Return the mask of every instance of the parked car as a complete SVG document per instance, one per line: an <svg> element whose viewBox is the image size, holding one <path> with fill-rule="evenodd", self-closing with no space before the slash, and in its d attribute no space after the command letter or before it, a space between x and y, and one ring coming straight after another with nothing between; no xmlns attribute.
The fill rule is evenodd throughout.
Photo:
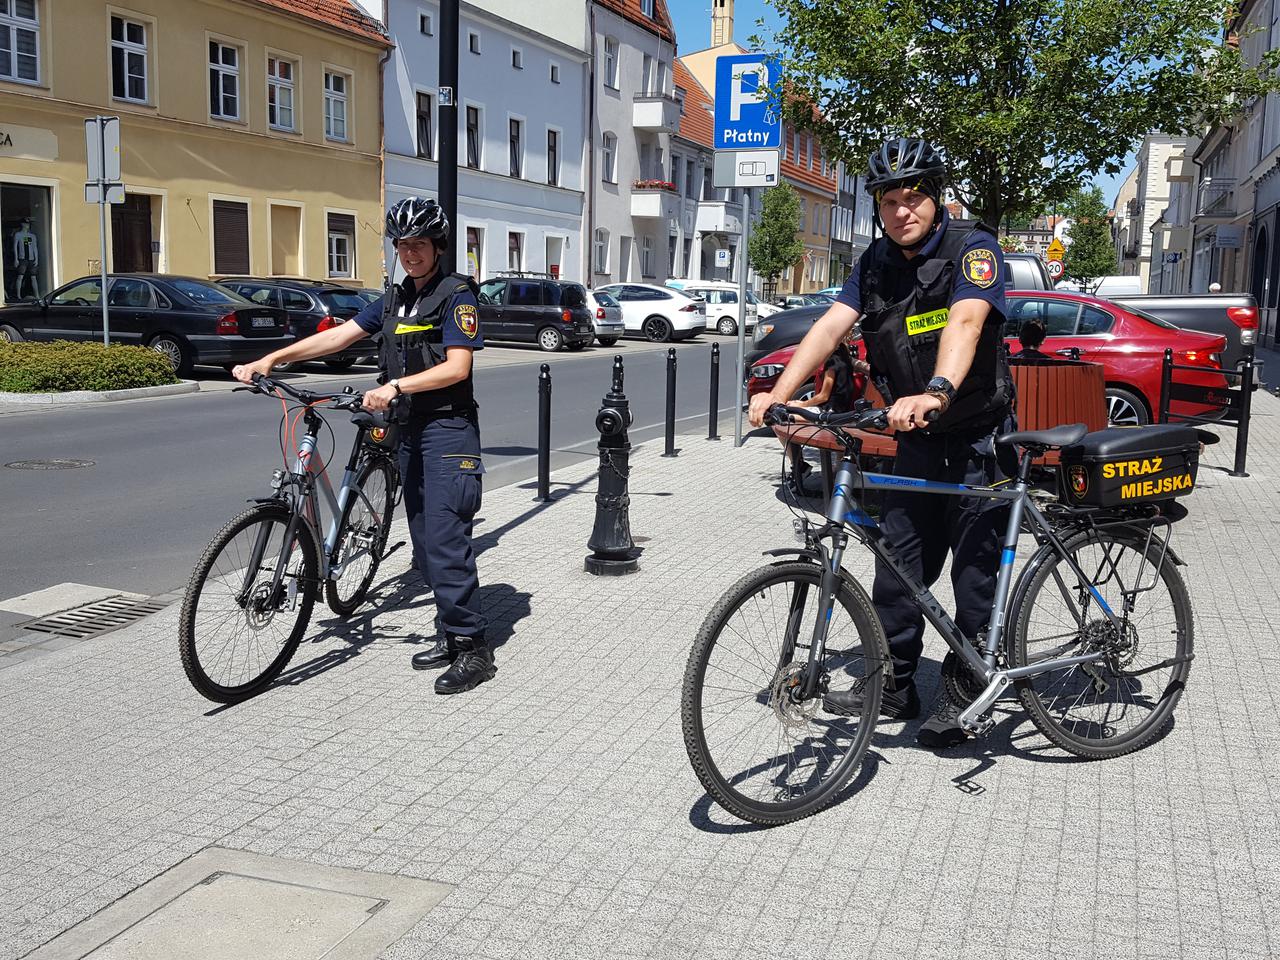
<svg viewBox="0 0 1280 960"><path fill-rule="evenodd" d="M683 291L686 295L703 300L706 305L707 328L726 336L736 335L741 316L741 310L738 301L740 289L738 285L725 282L701 282L688 284ZM746 308L746 330L753 329L757 321L757 305L755 295L748 289Z"/></svg>
<svg viewBox="0 0 1280 960"><path fill-rule="evenodd" d="M689 297L682 292L669 287L637 283L619 283L596 288L609 294L621 305L625 329L628 335L640 335L651 341L662 342L691 338L706 330L706 306L703 301Z"/></svg>
<svg viewBox="0 0 1280 960"><path fill-rule="evenodd" d="M546 278L512 275L496 277L481 283L478 300L482 331L485 341L507 341L535 343L544 351L554 352L566 347L571 350L582 350L595 338L594 313L588 306L587 290L581 284Z"/></svg>
<svg viewBox="0 0 1280 960"><path fill-rule="evenodd" d="M818 293L797 294L793 293L780 295L774 298L773 303L783 309L789 309L808 306L823 306L832 304L835 299L834 295Z"/></svg>
<svg viewBox="0 0 1280 960"><path fill-rule="evenodd" d="M593 323L597 342L606 348L615 345L625 332L621 306L611 295L602 291L587 290L587 304L593 315Z"/></svg>
<svg viewBox="0 0 1280 960"><path fill-rule="evenodd" d="M752 346L748 353L748 358L753 354L758 356L784 346L792 345L799 342L814 322L826 313L827 305L800 307L782 311L768 318L758 321L753 334Z"/></svg>
<svg viewBox="0 0 1280 960"><path fill-rule="evenodd" d="M1258 317L1257 302L1251 294L1227 294L1141 295L1108 296L1104 298L1127 309L1159 318L1180 328L1226 336L1227 345L1223 353L1223 368L1233 371L1243 353L1240 337L1241 324L1246 322L1256 324Z"/></svg>
<svg viewBox="0 0 1280 960"><path fill-rule="evenodd" d="M367 303L356 290L329 282L281 278L227 277L218 282L254 303L283 308L288 315L291 330L300 339L341 324L355 316ZM346 348L338 354L324 359L324 363L332 369L347 370L360 361L377 363L379 346L373 339L365 338ZM285 363L274 366L277 371L285 371L301 364Z"/></svg>
<svg viewBox="0 0 1280 960"><path fill-rule="evenodd" d="M254 304L225 287L204 279L173 275L124 273L108 275L108 317L110 342L150 347L167 357L178 375L187 375L195 365L230 365L255 359L294 341L285 311L277 307ZM53 341L102 341L101 278L93 276L79 278L35 300L0 308L0 337L12 340Z"/></svg>
<svg viewBox="0 0 1280 960"><path fill-rule="evenodd" d="M1047 334L1041 352L1066 356L1078 351L1080 359L1104 366L1108 415L1112 424L1147 424L1158 416L1163 353L1166 347L1173 348L1175 364L1205 368L1203 373L1179 372L1178 382L1218 388L1228 386L1221 372L1221 357L1226 344L1226 337L1182 329L1153 315L1090 296L1056 291L1016 291L1007 294L1007 319L1005 335L1013 353L1020 349L1016 336L1023 322L1034 318L1044 323ZM1223 408L1175 401L1170 407L1171 413L1214 416Z"/></svg>
<svg viewBox="0 0 1280 960"><path fill-rule="evenodd" d="M1003 254L1004 268L1004 277L1006 290L1053 290L1054 286L1048 274L1044 261L1036 254L1010 252Z"/></svg>
<svg viewBox="0 0 1280 960"><path fill-rule="evenodd" d="M778 378L792 358L798 347L797 343L781 347L756 358L748 367L747 378L747 397L772 390ZM815 369L814 376L806 379L790 398L794 401L805 401L811 398L818 388L817 373ZM867 380L865 374L854 374L853 381L855 401L863 396ZM851 349L856 359L864 359L865 351L860 336L855 336Z"/></svg>

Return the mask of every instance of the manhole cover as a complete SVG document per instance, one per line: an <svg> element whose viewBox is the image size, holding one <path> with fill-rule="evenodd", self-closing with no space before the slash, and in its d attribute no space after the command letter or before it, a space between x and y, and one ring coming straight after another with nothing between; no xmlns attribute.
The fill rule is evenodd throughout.
<svg viewBox="0 0 1280 960"><path fill-rule="evenodd" d="M6 463L6 467L14 469L27 470L60 470L79 469L94 466L96 462L92 460L65 458L53 458L49 459L22 460Z"/></svg>
<svg viewBox="0 0 1280 960"><path fill-rule="evenodd" d="M112 631L157 612L166 606L165 602L147 598L115 596L35 620L17 625L23 630L31 631L76 639L87 639Z"/></svg>

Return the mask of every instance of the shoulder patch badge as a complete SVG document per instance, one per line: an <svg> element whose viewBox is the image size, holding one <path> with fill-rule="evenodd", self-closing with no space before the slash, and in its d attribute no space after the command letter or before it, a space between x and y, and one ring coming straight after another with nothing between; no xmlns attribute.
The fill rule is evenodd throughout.
<svg viewBox="0 0 1280 960"><path fill-rule="evenodd" d="M474 339L478 331L478 322L476 306L470 304L459 304L454 311L454 317L456 324L463 334L470 338Z"/></svg>
<svg viewBox="0 0 1280 960"><path fill-rule="evenodd" d="M994 253L985 247L971 250L964 254L962 261L962 270L965 278L978 287L985 288L992 286L996 280L996 261Z"/></svg>

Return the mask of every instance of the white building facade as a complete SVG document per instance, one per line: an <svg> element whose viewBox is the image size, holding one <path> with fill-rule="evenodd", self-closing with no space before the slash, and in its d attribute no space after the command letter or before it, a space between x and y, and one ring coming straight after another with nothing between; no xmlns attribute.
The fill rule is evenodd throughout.
<svg viewBox="0 0 1280 960"><path fill-rule="evenodd" d="M461 4L458 91L458 223L453 226L458 270L482 281L505 270L541 273L583 282L588 259L583 246L586 185L583 147L587 133L587 79L589 72L585 8L574 0L478 0ZM386 28L396 45L384 70L385 199L388 205L410 195L438 196L439 120L439 4L433 0L386 0Z"/></svg>

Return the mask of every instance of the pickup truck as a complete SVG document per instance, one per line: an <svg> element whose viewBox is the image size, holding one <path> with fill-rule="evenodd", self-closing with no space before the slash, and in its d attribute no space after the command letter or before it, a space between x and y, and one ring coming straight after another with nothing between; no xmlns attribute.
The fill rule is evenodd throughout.
<svg viewBox="0 0 1280 960"><path fill-rule="evenodd" d="M1185 294L1181 295L1113 295L1105 298L1134 312L1151 315L1182 328L1227 336L1227 344L1222 356L1222 369L1234 370L1243 352L1240 340L1240 328L1230 315L1230 311L1252 310L1255 322L1257 318L1257 306L1255 298L1249 294Z"/></svg>

